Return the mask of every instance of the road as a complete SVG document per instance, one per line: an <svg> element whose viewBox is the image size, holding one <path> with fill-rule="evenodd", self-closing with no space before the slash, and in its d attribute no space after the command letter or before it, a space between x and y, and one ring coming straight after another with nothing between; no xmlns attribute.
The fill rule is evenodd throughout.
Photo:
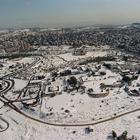
<svg viewBox="0 0 140 140"><path fill-rule="evenodd" d="M3 81L7 83L7 85L4 89L0 91L0 102L1 100L4 104L5 106L7 103L5 105L5 100L3 100L3 95L12 89L14 85L14 80L9 79L7 80L8 79L3 79ZM0 119L6 126L4 129L2 125L0 131L1 132L2 132L6 131L9 127L9 123L1 116L0 115ZM1 124L0 123L0 125L1 125Z"/></svg>
<svg viewBox="0 0 140 140"><path fill-rule="evenodd" d="M119 114L115 116L112 116L112 117L100 120L87 123L73 123L75 124L69 123L57 123L45 122L41 120L34 118L26 114L20 110L19 111L18 107L15 106L13 102L9 100L5 97L3 96L5 92L6 94L14 85L13 81L9 80L11 79L6 80L8 79L4 79L5 78L12 76L20 72L22 72L22 70L20 70L20 71L6 75L3 78L3 79L5 82L7 82L7 86L8 85L4 90L0 92L0 101L1 101L12 109L24 116L35 121L45 124L54 126L67 127L73 127L82 126L95 125L110 121L112 121L113 120L121 117L135 112L140 111L140 107L136 109L134 109L130 111ZM27 67L23 69L25 70L30 68L40 61L40 58L37 58L34 62Z"/></svg>
<svg viewBox="0 0 140 140"><path fill-rule="evenodd" d="M35 57L34 63L33 61L29 66L28 66L20 70L6 75L2 77L1 78L2 81L6 83L6 87L0 91L0 101L4 103L4 105L6 105L15 110L18 112L18 108L14 105L6 98L5 99L4 94L11 90L14 86L15 83L13 82L15 81L9 78L17 74L22 72L24 70L30 69L32 67L41 60L40 57ZM9 124L4 118L0 116L0 120L7 126L4 128L3 127L0 123L0 132L4 132L5 131L9 128Z"/></svg>
<svg viewBox="0 0 140 140"><path fill-rule="evenodd" d="M23 70L26 71L26 70L31 68L32 67L37 63L40 62L41 58L40 60L40 57L34 57L35 60L30 64L26 67L20 70L16 71L12 73L10 73L6 75L3 76L2 79L5 78L9 77L13 77L15 75L22 72Z"/></svg>
<svg viewBox="0 0 140 140"><path fill-rule="evenodd" d="M83 126L94 125L100 124L106 122L111 121L113 120L129 114L132 113L139 111L140 111L140 107L136 109L134 109L130 111L123 113L117 115L112 117L94 122L84 123L73 123L75 124L69 123L64 123L66 124L60 123L52 123L43 121L32 117L26 114L20 110L14 105L12 101L9 100L5 97L4 97L2 93L6 93L7 92L14 86L13 80L4 80L6 81L8 85L3 91L1 94L0 98L0 102L1 101L5 104L7 105L12 109L24 116L35 121L45 124L54 126L69 127Z"/></svg>
<svg viewBox="0 0 140 140"><path fill-rule="evenodd" d="M135 112L140 111L140 107L136 109L134 109L130 111L123 113L117 115L106 119L98 120L100 121L95 121L87 123L73 123L75 124L69 123L63 123L65 124L61 123L56 123L46 122L32 117L24 113L20 110L11 102L4 97L4 99L3 101L0 97L0 102L1 100L4 104L5 103L12 109L24 116L32 120L45 124L53 126L68 127L75 127L82 126L95 125L103 123L114 120L121 117Z"/></svg>
<svg viewBox="0 0 140 140"><path fill-rule="evenodd" d="M0 116L0 119L6 126L4 129L2 125L0 125L0 132L4 132L5 131L9 128L9 124L4 118Z"/></svg>

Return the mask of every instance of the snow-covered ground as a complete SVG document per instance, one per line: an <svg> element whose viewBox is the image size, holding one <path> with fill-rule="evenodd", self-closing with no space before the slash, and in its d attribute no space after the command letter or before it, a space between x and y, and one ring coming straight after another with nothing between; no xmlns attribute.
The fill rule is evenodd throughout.
<svg viewBox="0 0 140 140"><path fill-rule="evenodd" d="M127 113L140 108L140 96L129 96L124 89L125 85L121 84L122 76L119 72L107 69L103 64L104 62L99 63L93 62L89 64L83 65L68 65L78 60L83 59L90 57L100 57L108 55L108 51L98 50L89 52L85 55L78 56L74 56L70 53L62 54L58 55L47 55L42 58L40 62L31 67L32 68L24 72L19 74L18 78L13 78L15 83L12 89L8 92L4 94L5 97L13 102L13 104L24 114L20 114L12 109L5 105L0 101L0 116L1 117L8 122L9 126L7 130L3 132L0 132L0 140L6 140L4 139L13 140L62 140L106 140L112 130L114 130L119 134L126 130L128 131L128 136L135 135L139 140L140 136L139 132L140 130L140 111L137 111L127 115ZM70 92L64 90L65 82L72 76L73 76L79 80L82 76L83 81L82 86L85 87L85 93L77 90L73 90ZM3 72L8 73L8 67L17 63L31 63L35 60L32 58L24 58L20 59L8 60L4 65ZM132 84L128 86L130 90L139 90L140 74L137 79L132 81ZM92 94L101 94L108 92L107 96L103 97L102 96L97 98L89 95L88 90L92 88L93 89ZM117 62L111 61L106 62L112 65L117 65L120 69L119 65L125 64L126 63L119 58L115 61ZM34 80L29 84L27 79L30 79L33 75L38 76L44 75L46 77L41 80ZM51 78L51 70L49 71L47 70L53 67L59 73L56 79ZM71 70L73 75L61 76L60 77L60 73L65 70ZM94 130L89 134L85 134L85 128L89 126ZM51 86L54 91L51 92L56 94L51 97L48 90ZM1 125L5 125L0 118L0 130L3 129ZM109 86L102 90L101 85ZM34 103L32 105L26 106L26 103ZM22 80L23 73L26 80ZM94 72L94 74L90 76L90 72ZM54 126L57 124L66 126ZM59 87L58 94L57 91L57 87ZM48 125L47 123L51 123L53 125ZM115 119L114 117L121 115ZM29 99L27 102L24 99ZM98 124L94 125L93 124L98 122ZM83 126L76 126L77 125L85 125ZM106 73L102 75L103 71ZM67 126L73 124L74 126ZM1 96L0 99L4 99ZM119 85L123 85L120 87ZM36 105L36 101L38 102ZM27 115L26 117L23 115ZM108 121L104 121L108 119ZM111 120L109 119L114 118Z"/></svg>
<svg viewBox="0 0 140 140"><path fill-rule="evenodd" d="M1 76L11 73L11 69L9 69L9 66L15 66L13 67L14 71L18 69L16 66L17 63L21 65L24 65L32 63L34 60L34 58L28 57L26 58L20 58L9 60L8 59L2 60L0 62L3 66L2 68L1 66L0 72L0 76Z"/></svg>
<svg viewBox="0 0 140 140"><path fill-rule="evenodd" d="M92 57L96 57L101 56L101 57L106 55L108 53L105 51L95 51L91 52L87 52L86 55L76 56L72 55L72 53L70 53L60 54L59 57L61 57L67 61L78 60L83 58Z"/></svg>
<svg viewBox="0 0 140 140"><path fill-rule="evenodd" d="M90 126L93 130L94 131L89 134L85 134L85 128L88 126L78 127L64 127L50 126L43 124L37 122L24 117L20 115L14 111L7 111L3 117L10 123L9 129L8 129L2 133L0 133L0 140L48 140L107 140L107 138L112 130L116 131L119 134L126 130L128 131L128 136L130 137L134 134L138 139L139 140L140 136L140 120L138 117L140 114L140 112L133 113L111 121L100 124L94 126ZM16 122L12 121L16 119ZM10 117L5 117L6 115Z"/></svg>

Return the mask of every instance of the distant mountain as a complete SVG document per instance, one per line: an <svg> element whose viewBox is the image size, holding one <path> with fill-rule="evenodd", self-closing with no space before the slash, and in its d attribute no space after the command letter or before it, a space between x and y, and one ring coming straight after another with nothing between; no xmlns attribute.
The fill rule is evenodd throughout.
<svg viewBox="0 0 140 140"><path fill-rule="evenodd" d="M140 23L131 23L133 24L129 24L117 26L118 29L131 29L135 28L140 29Z"/></svg>
<svg viewBox="0 0 140 140"><path fill-rule="evenodd" d="M140 28L140 23L132 23L131 26L132 27L136 28Z"/></svg>
<svg viewBox="0 0 140 140"><path fill-rule="evenodd" d="M132 23L132 25L136 26L134 25L139 26L140 26L140 23Z"/></svg>

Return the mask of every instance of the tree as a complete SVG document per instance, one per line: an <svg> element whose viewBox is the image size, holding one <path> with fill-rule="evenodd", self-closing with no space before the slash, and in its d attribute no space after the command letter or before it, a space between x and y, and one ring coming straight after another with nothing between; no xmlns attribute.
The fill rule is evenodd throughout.
<svg viewBox="0 0 140 140"><path fill-rule="evenodd" d="M125 131L121 134L122 135L118 137L118 140L128 140L127 136L128 132L126 131Z"/></svg>
<svg viewBox="0 0 140 140"><path fill-rule="evenodd" d="M121 79L125 82L129 84L127 85L130 85L132 81L131 78L125 75L122 75L123 78Z"/></svg>
<svg viewBox="0 0 140 140"><path fill-rule="evenodd" d="M51 76L53 77L57 77L58 75L59 74L55 71L53 72L52 72Z"/></svg>
<svg viewBox="0 0 140 140"><path fill-rule="evenodd" d="M128 57L127 56L123 56L123 60L127 62L128 61Z"/></svg>
<svg viewBox="0 0 140 140"><path fill-rule="evenodd" d="M113 140L115 138L117 138L117 136L116 132L112 130L112 136Z"/></svg>
<svg viewBox="0 0 140 140"><path fill-rule="evenodd" d="M67 81L71 87L75 87L77 83L77 81L76 77L72 76L73 77L70 77Z"/></svg>
<svg viewBox="0 0 140 140"><path fill-rule="evenodd" d="M2 84L0 84L0 90L2 90Z"/></svg>

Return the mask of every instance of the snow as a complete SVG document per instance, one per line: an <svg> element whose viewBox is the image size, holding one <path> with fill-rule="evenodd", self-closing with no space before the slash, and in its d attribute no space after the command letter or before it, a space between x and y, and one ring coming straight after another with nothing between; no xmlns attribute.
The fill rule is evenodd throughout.
<svg viewBox="0 0 140 140"><path fill-rule="evenodd" d="M15 83L14 90L16 91L21 90L27 86L28 82L28 81L18 79L14 79Z"/></svg>
<svg viewBox="0 0 140 140"><path fill-rule="evenodd" d="M28 58L16 59L15 60L16 62L23 63L30 63L34 61L34 59L29 57ZM13 60L12 61L13 63Z"/></svg>
<svg viewBox="0 0 140 140"><path fill-rule="evenodd" d="M17 63L24 64L29 64L33 62L34 60L35 59L31 57L28 57L24 58L18 58L10 60L6 59L3 61L2 62L2 63L4 67L1 68L0 73L1 76L11 73L10 68L9 70L9 66L14 65L14 67ZM16 70L16 67L15 68Z"/></svg>
<svg viewBox="0 0 140 140"><path fill-rule="evenodd" d="M97 52L99 51L95 51L91 52L87 52L86 55L76 56L72 55L72 53L67 53L58 55L67 61L77 60L88 57L93 57L104 56L108 53L106 51L100 52L102 51Z"/></svg>
<svg viewBox="0 0 140 140"><path fill-rule="evenodd" d="M140 97L129 96L124 90L125 86L119 87L115 85L121 84L122 77L119 72L114 72L105 68L101 63L93 63L86 65L81 66L82 70L77 74L78 70L80 66L77 66L77 68L74 68L69 64L74 61L91 57L105 56L108 54L107 51L89 51L86 55L82 56L74 56L70 53L51 55L44 56L41 61L32 67L32 69L27 71L27 75L24 75L28 78L33 75L45 75L45 79L39 82L43 82L41 84L46 84L45 90L41 87L42 92L39 91L39 96L44 91L45 96L41 98L40 102L35 106L29 106L29 109L25 108L22 103L17 101L13 103L22 113L27 115L26 117L11 109L7 106L2 106L4 105L0 100L0 115L10 124L8 129L0 134L0 140L6 140L4 139L15 140L72 140L106 140L112 130L114 130L119 134L126 130L127 130L130 137L134 135L138 138L140 138L140 133L139 135L140 127L140 111L135 112L104 122L94 125L92 124L120 115L124 114L139 108L140 104ZM46 79L51 79L51 73L47 71L50 67L54 67L59 73L67 69L71 69L73 74L76 78L82 77L84 82L82 86L86 87L85 94L75 90L71 92L66 92L62 91L64 84L63 77L57 77L54 82L52 80L51 85L47 85ZM21 92L28 84L28 80L23 80L14 78L15 84L11 91L4 94L9 100L13 101L19 96ZM87 92L88 88L93 88L93 94L101 94L108 91L107 90L102 91L100 86L102 83L108 86L115 86L113 87L109 87L109 93L106 97L102 97L98 98L89 96ZM21 63L29 63L33 62L34 58L24 58L20 59L8 60L6 64L5 62L3 72L7 72L8 71L7 67L18 62ZM48 91L48 87L53 87L53 89L57 89L57 86L59 86L60 95L56 94L56 96L52 97L47 96ZM140 81L140 75L138 79L134 80L130 86L129 85L130 90L135 89L140 89L137 85ZM28 97L34 97L38 94L37 87L30 87L34 93L33 95L26 95L24 99ZM119 59L114 62L106 62L114 65L120 65L125 63ZM75 125L77 124L86 125L84 126L77 126L73 127L63 126L55 126L55 124ZM87 67L88 68L95 71L95 75L89 76L87 72L85 72ZM94 129L90 134L86 134L84 129L89 126ZM36 99L31 99L25 102L31 103ZM54 126L47 125L48 122L54 124ZM101 75L100 72L105 72L107 75ZM65 76L66 81L70 76ZM32 119L36 119L43 122L35 121ZM37 80L32 81L33 83L38 82ZM17 99L23 99L21 93L21 97ZM0 124L4 124L3 123L0 119ZM96 68L101 65L101 68ZM27 116L31 117L30 120ZM19 75L22 76L23 74Z"/></svg>
<svg viewBox="0 0 140 140"><path fill-rule="evenodd" d="M14 118L18 115L18 121L17 121L19 124L14 123L11 119L7 118L6 118L10 123L11 124L9 129L0 134L1 135L0 140L6 140L4 139L15 140L62 140L107 140L107 137L112 130L114 130L119 134L126 130L128 131L128 135L130 138L133 134L134 135L138 138L140 137L139 130L140 132L140 123L138 118L137 117L139 116L140 112L138 112L121 117L122 118L115 119L111 121L100 124L94 126L90 125L91 128L93 128L93 132L89 134L85 134L84 128L85 130L86 126L80 127L60 127L50 126L33 121L18 114L16 112L11 111L7 113L5 114L7 114L13 118ZM72 132L75 131L75 133Z"/></svg>

